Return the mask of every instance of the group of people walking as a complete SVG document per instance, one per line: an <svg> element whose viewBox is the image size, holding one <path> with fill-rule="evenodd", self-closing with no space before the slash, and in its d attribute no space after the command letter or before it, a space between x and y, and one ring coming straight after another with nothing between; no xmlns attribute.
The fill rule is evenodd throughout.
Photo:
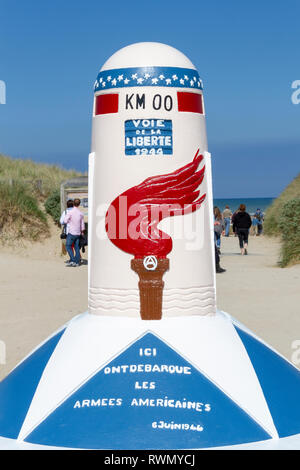
<svg viewBox="0 0 300 470"><path fill-rule="evenodd" d="M220 273L226 271L220 267L221 241L221 236L224 232L225 237L229 237L231 224L234 235L238 237L241 255L248 255L248 247L249 231L252 225L255 233L253 234L259 235L262 233L263 215L262 211L258 208L252 219L248 212L247 213L245 204L240 204L239 208L233 214L227 204L222 214L218 207L214 206L214 231L215 241L216 263L216 271Z"/></svg>
<svg viewBox="0 0 300 470"><path fill-rule="evenodd" d="M258 208L252 219L246 211L246 205L241 203L238 209L233 214L227 204L222 214L218 207L214 206L214 227L216 272L221 273L227 271L220 266L221 242L221 235L223 234L229 238L231 223L232 225L233 233L238 237L241 255L248 255L248 241L250 228L252 225L259 236L262 232L263 212ZM62 214L60 220L63 230L61 237L66 239L66 249L70 259L66 263L66 267L79 267L81 262L80 251L81 247L86 245L84 215L79 209L80 203L80 199L77 198L73 200L68 200L66 209Z"/></svg>
<svg viewBox="0 0 300 470"><path fill-rule="evenodd" d="M85 235L85 228L84 217L83 213L79 210L80 203L80 199L76 198L73 200L68 200L66 210L62 214L60 219L60 223L63 228L62 238L66 239L66 249L69 256L69 260L65 263L67 267L79 267L81 259L80 252L81 247L86 244Z"/></svg>

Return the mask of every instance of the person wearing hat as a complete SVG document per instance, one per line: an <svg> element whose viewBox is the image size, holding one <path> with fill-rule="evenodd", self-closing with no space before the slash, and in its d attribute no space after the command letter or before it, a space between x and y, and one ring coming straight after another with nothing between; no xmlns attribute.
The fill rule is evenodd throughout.
<svg viewBox="0 0 300 470"><path fill-rule="evenodd" d="M261 235L262 234L263 226L263 213L260 208L257 208L257 209L254 215L257 220L257 236Z"/></svg>

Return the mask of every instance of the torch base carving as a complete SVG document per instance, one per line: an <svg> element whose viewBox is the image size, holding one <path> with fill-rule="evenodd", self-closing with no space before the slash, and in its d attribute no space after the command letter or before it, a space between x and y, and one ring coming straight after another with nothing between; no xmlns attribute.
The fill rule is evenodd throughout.
<svg viewBox="0 0 300 470"><path fill-rule="evenodd" d="M164 274L169 268L169 261L166 257L162 259L157 259L157 267L153 270L148 270L145 268L143 259L133 259L131 262L131 267L139 276L140 308L140 313L142 320L160 320L162 317L162 302L164 283L162 279Z"/></svg>

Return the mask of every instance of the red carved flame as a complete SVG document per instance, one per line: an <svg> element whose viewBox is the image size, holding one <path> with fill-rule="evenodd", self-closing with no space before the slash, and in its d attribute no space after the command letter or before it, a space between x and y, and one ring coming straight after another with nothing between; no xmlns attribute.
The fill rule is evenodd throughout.
<svg viewBox="0 0 300 470"><path fill-rule="evenodd" d="M165 258L172 249L172 240L169 235L159 230L157 226L162 219L168 217L187 214L196 211L204 200L207 194L201 196L198 188L204 178L205 166L200 170L196 171L203 157L198 150L192 162L169 174L150 177L137 186L132 187L117 197L111 204L106 215L106 230L109 238L113 244L122 250L139 258L150 255L154 255L160 258Z"/></svg>

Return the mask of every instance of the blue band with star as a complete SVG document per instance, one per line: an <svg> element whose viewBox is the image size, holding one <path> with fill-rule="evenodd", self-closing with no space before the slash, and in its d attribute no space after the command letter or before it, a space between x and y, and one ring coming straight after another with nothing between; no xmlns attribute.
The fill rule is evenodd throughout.
<svg viewBox="0 0 300 470"><path fill-rule="evenodd" d="M202 90L203 88L203 84L196 70L177 67L134 67L130 68L126 68L101 71L98 75L94 87L94 91L97 92L103 90L118 88L131 87L157 86L183 88L188 88Z"/></svg>

